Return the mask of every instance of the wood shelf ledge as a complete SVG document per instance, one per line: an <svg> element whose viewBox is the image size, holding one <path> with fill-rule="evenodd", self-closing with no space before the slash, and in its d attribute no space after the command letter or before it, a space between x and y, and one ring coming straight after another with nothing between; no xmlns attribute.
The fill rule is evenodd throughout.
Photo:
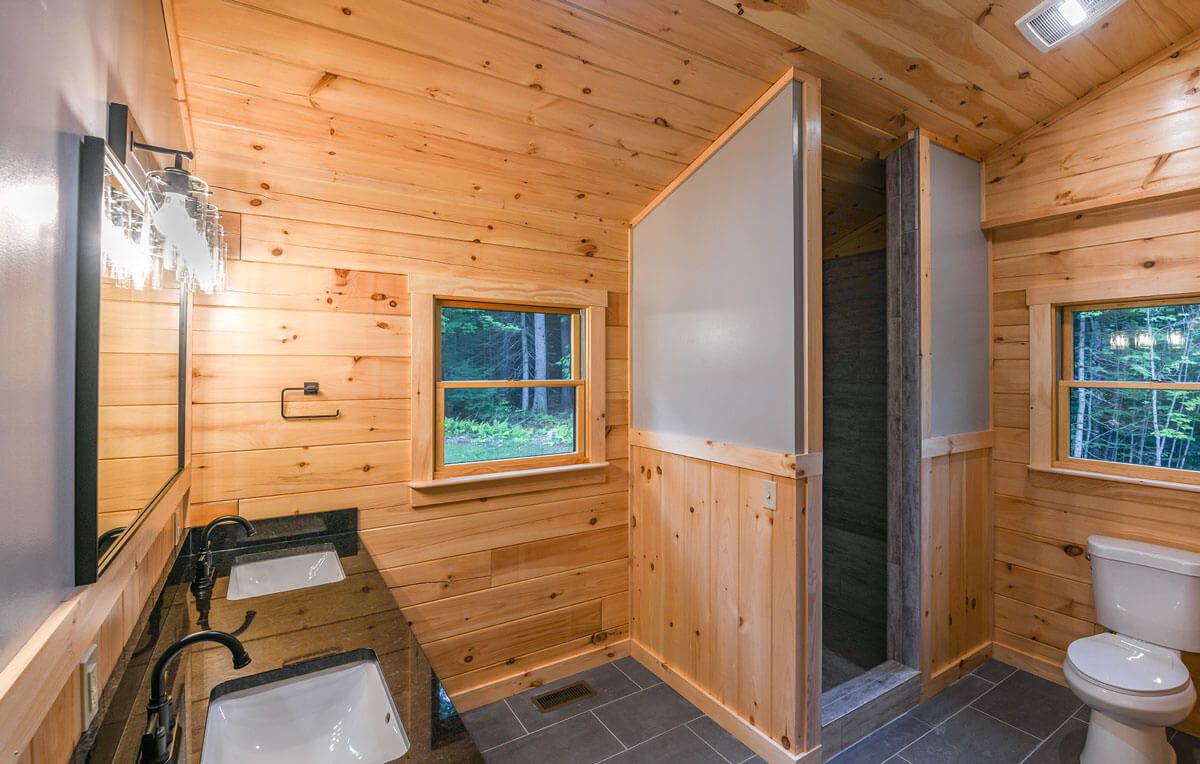
<svg viewBox="0 0 1200 764"><path fill-rule="evenodd" d="M415 507L426 506L487 497L525 493L604 482L607 478L609 461L577 464L428 480L410 481L411 505Z"/></svg>
<svg viewBox="0 0 1200 764"><path fill-rule="evenodd" d="M1031 472L1059 475L1084 479L1116 482L1170 490L1200 493L1200 485L1108 473L1073 469L1062 467L1030 464L1027 469Z"/></svg>

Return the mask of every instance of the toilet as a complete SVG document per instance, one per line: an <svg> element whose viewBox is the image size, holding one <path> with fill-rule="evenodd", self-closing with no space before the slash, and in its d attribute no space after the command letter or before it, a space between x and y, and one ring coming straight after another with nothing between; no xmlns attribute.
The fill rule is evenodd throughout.
<svg viewBox="0 0 1200 764"><path fill-rule="evenodd" d="M1200 553L1111 537L1093 536L1087 540L1098 623L1114 631L1078 639L1069 645L1063 669L1069 686L1092 711L1080 764L1175 764L1176 755L1168 743L1165 728L1185 720L1196 702L1196 691L1179 651L1200 652Z"/></svg>

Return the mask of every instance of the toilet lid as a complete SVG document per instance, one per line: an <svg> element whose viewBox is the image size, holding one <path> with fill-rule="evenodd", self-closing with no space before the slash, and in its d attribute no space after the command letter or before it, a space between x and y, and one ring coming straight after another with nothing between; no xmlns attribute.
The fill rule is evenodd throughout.
<svg viewBox="0 0 1200 764"><path fill-rule="evenodd" d="M1151 645L1117 634L1105 633L1073 641L1068 648L1068 658L1079 671L1090 679L1120 691L1153 694L1168 693L1184 687L1189 680L1188 670L1175 652L1166 648Z"/></svg>

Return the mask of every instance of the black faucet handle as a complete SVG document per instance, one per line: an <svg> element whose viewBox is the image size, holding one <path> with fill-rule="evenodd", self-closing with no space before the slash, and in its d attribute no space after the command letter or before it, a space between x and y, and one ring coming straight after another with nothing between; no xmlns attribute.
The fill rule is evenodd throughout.
<svg viewBox="0 0 1200 764"><path fill-rule="evenodd" d="M251 522L245 518L238 515L225 515L216 518L209 522L205 527L202 534L201 554L209 551L211 544L211 535L218 526L226 524L240 524L248 537L256 535L256 530Z"/></svg>

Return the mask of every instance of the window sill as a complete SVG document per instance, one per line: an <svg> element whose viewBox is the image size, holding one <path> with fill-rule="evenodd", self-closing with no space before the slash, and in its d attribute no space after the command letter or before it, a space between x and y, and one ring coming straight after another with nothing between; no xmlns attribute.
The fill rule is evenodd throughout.
<svg viewBox="0 0 1200 764"><path fill-rule="evenodd" d="M1106 481L1188 492L1200 493L1200 485L1162 480L1121 475L1053 466L1029 465L1028 470L1035 472Z"/></svg>
<svg viewBox="0 0 1200 764"><path fill-rule="evenodd" d="M410 502L413 507L427 506L459 501L483 499L490 497L534 492L604 482L607 478L608 461L550 467L410 482Z"/></svg>

